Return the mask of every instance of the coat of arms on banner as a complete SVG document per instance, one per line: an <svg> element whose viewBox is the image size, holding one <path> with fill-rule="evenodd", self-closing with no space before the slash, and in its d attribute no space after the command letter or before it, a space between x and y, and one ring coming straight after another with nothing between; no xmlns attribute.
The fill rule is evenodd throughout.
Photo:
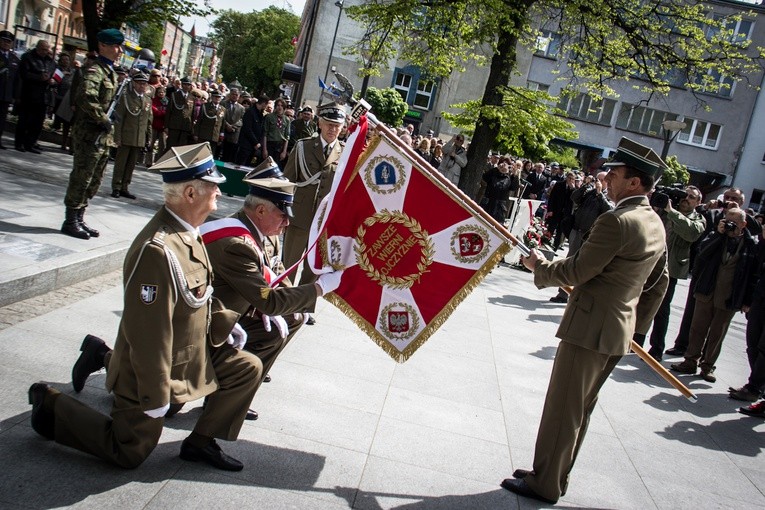
<svg viewBox="0 0 765 510"><path fill-rule="evenodd" d="M347 315L395 360L402 362L409 358L440 326L510 248L504 237L492 224L474 213L474 204L467 204L454 195L443 182L384 136L375 136L362 152L364 136L357 131L347 145L326 204L316 215L314 231L318 233L320 223L325 226L316 251L309 259L314 271L321 273L323 267L344 268L343 280L337 290L325 297Z"/></svg>

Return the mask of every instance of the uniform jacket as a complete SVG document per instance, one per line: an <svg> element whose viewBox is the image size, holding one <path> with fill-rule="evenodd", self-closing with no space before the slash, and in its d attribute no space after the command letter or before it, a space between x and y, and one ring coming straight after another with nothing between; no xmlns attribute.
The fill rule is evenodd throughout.
<svg viewBox="0 0 765 510"><path fill-rule="evenodd" d="M283 114L281 118L282 125L281 128L278 127L279 117L275 112L273 112L265 116L264 123L264 136L267 142L283 142L289 140L290 128L290 119Z"/></svg>
<svg viewBox="0 0 765 510"><path fill-rule="evenodd" d="M664 223L667 237L668 265L669 276L678 279L686 279L690 269L690 253L692 244L701 237L706 228L706 222L703 216L694 210L690 212L687 216L674 209L669 212L660 211L660 216Z"/></svg>
<svg viewBox="0 0 765 510"><path fill-rule="evenodd" d="M20 62L20 60L13 50L9 50L6 58L0 53L0 102L7 103L14 103L16 96L16 83Z"/></svg>
<svg viewBox="0 0 765 510"><path fill-rule="evenodd" d="M226 307L244 315L251 307L259 312L268 315L283 315L297 312L312 311L315 306L317 295L314 284L304 285L293 287L280 285L275 289L270 288L264 277L262 265L263 261L278 272L270 260L278 258L278 236L269 239L277 244L276 252L268 250L263 244L256 229L242 209L232 217L241 221L250 231L252 237L240 236L223 238L208 244L207 248L215 273L214 287L215 291L214 295L220 299Z"/></svg>
<svg viewBox="0 0 765 510"><path fill-rule="evenodd" d="M238 142L242 125L242 120L245 114L245 109L241 104L227 100L221 102L224 110L223 127L221 131L224 133L225 141L236 144ZM232 132L229 132L226 127L234 128Z"/></svg>
<svg viewBox="0 0 765 510"><path fill-rule="evenodd" d="M330 191L335 170L343 149L343 144L337 139L329 155L325 158L320 135L309 138L299 140L290 154L288 161L285 167L284 174L291 182L297 183L292 206L294 218L290 220L291 225L305 230L309 229L319 203ZM305 169L301 165L299 156L301 147L305 158ZM317 174L321 175L311 184L303 184Z"/></svg>
<svg viewBox="0 0 765 510"><path fill-rule="evenodd" d="M198 399L215 391L218 385L210 358L210 346L222 345L240 315L225 309L214 297L198 308L190 307L177 289L185 287L196 297L203 296L212 282L212 270L205 247L195 234L184 229L163 206L138 235L129 249L124 262L124 310L108 371L106 385L108 390L137 402L143 410L157 409L170 402L181 403ZM183 287L177 287L168 262L168 251L175 255L182 269Z"/></svg>
<svg viewBox="0 0 765 510"><path fill-rule="evenodd" d="M73 88L75 96L76 114L74 118L74 129L79 132L78 136L85 134L98 136L102 131L99 123L108 120L107 113L118 86L116 73L111 66L101 60L96 60L94 63L84 69L80 78L73 78Z"/></svg>
<svg viewBox="0 0 765 510"><path fill-rule="evenodd" d="M555 262L539 261L534 272L534 281L538 288L567 285L574 287L556 335L564 341L607 355L625 355L628 351L633 332L645 333L649 328L652 320L662 300L668 284L664 227L645 197L634 197L621 203L617 208L598 217L588 237L576 255Z"/></svg>
<svg viewBox="0 0 765 510"><path fill-rule="evenodd" d="M194 133L200 141L209 141L213 146L218 143L222 127L225 111L224 107L220 103L216 105L211 102L208 102L202 105L198 119L194 127Z"/></svg>
<svg viewBox="0 0 765 510"><path fill-rule="evenodd" d="M151 138L151 130L153 117L152 108L152 100L148 95L144 94L140 96L135 93L130 85L127 85L117 103L115 111L116 115L114 138L115 143L131 147L144 147Z"/></svg>
<svg viewBox="0 0 765 510"><path fill-rule="evenodd" d="M165 128L184 132L191 133L193 129L194 96L190 93L184 98L182 90L178 90L168 95L168 107L165 122Z"/></svg>

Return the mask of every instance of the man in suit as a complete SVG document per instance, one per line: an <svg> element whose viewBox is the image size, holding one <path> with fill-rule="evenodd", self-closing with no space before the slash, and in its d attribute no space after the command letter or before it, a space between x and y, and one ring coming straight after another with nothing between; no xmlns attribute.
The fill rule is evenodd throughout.
<svg viewBox="0 0 765 510"><path fill-rule="evenodd" d="M343 145L337 138L345 122L346 114L342 107L333 102L320 106L318 126L320 135L299 140L291 153L284 172L285 176L297 186L294 198L294 216L286 230L283 261L286 267L290 267L300 259L307 248L310 227L319 204L330 191L337 163L342 153ZM317 278L305 264L300 279L301 284L313 282Z"/></svg>
<svg viewBox="0 0 765 510"><path fill-rule="evenodd" d="M303 324L304 318L302 312L312 311L318 297L334 290L340 282L342 272L324 274L314 283L294 286L286 279L276 285L275 280L284 270L280 260L280 236L291 220L294 184L285 179L274 160L270 157L245 176L244 181L250 187L242 209L230 217L205 223L200 229L215 272L214 288L216 297L228 308L242 315L239 323L246 330L248 340L244 348L259 357L263 366L263 378L268 374L277 357ZM258 414L251 411L247 418L255 419Z"/></svg>
<svg viewBox="0 0 765 510"><path fill-rule="evenodd" d="M5 126L8 110L15 100L16 94L16 79L20 63L20 60L12 49L14 36L10 31L2 30L0 33L0 150L7 149L2 143L2 135L5 130Z"/></svg>
<svg viewBox="0 0 765 510"><path fill-rule="evenodd" d="M166 150L176 146L186 145L192 141L193 129L193 116L195 104L195 99L191 93L192 83L188 77L184 77L180 82L181 88L168 95L168 105L165 123L165 134L167 135L166 146Z"/></svg>
<svg viewBox="0 0 765 510"><path fill-rule="evenodd" d="M600 389L622 356L627 354L634 331L645 333L668 285L664 229L661 221L651 208L647 196L666 165L652 150L623 137L612 162L607 164L610 170L606 178L609 196L616 204L615 209L599 216L587 238L575 256L549 263L536 249L522 261L533 273L536 287L571 285L575 286L556 334L561 340L555 358L538 434L532 471L520 469L500 484L508 491L553 504L567 491L569 475L584 437Z"/></svg>
<svg viewBox="0 0 765 510"><path fill-rule="evenodd" d="M138 71L132 78L119 99L115 109L116 119L114 127L114 142L117 147L111 185L112 189L111 196L115 198L124 197L130 199L136 199L135 195L129 192L129 188L136 163L141 152L151 139L153 114L151 97L146 93L148 85L148 76Z"/></svg>
<svg viewBox="0 0 765 510"><path fill-rule="evenodd" d="M547 188L549 181L547 177L544 173L544 164L538 162L533 165L533 172L527 176L528 185L524 191L522 199L542 200L545 189Z"/></svg>
<svg viewBox="0 0 765 510"><path fill-rule="evenodd" d="M237 149L240 132L242 125L242 120L245 113L245 107L239 104L239 90L233 87L229 93L228 98L222 104L224 112L223 127L222 131L224 135L221 160L225 162L234 162L236 158Z"/></svg>
<svg viewBox="0 0 765 510"><path fill-rule="evenodd" d="M34 48L23 54L20 60L18 76L20 79L16 109L18 116L15 135L15 146L16 150L41 154L37 144L44 122L47 108L46 99L52 77L55 70L55 63L50 55L50 42L40 39Z"/></svg>
<svg viewBox="0 0 765 510"><path fill-rule="evenodd" d="M235 163L239 165L250 166L255 161L260 161L261 146L263 135L263 125L265 117L265 111L269 101L268 96L262 96L257 99L256 103L247 110L244 115L242 121L242 125L239 137Z"/></svg>
<svg viewBox="0 0 765 510"><path fill-rule="evenodd" d="M210 212L217 209L218 185L226 180L216 169L207 143L167 152L153 168L161 170L165 204L138 235L128 251L124 265L124 309L114 349L109 349L101 339L88 335L81 346L82 353L72 371L74 389L79 392L92 372L108 366L106 388L114 394L111 416L106 416L43 383L32 384L28 392L32 407L31 423L34 430L44 437L93 455L124 468L134 468L141 464L156 447L162 432L165 415L172 403L182 403L208 396L208 401L192 432L181 444L180 457L188 461L202 461L223 470L240 471L243 464L222 452L214 439L236 440L261 375L262 366L258 357L240 348L246 343L246 334L236 322L240 314L225 309L212 295L212 269L198 229Z"/></svg>

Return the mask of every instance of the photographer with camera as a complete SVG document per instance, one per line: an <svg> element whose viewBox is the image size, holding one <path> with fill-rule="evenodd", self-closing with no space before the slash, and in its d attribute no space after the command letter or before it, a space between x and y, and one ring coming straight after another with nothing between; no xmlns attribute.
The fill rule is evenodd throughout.
<svg viewBox="0 0 765 510"><path fill-rule="evenodd" d="M755 283L755 270L757 259L757 249L755 241L746 229L746 213L738 207L726 210L724 218L718 222L715 233L709 235L701 244L693 269L695 308L691 325L688 348L683 362L670 365L671 369L680 373L694 375L700 366L702 378L708 382L716 382L715 363L721 351L722 344L730 322L737 311L747 312L751 305Z"/></svg>
<svg viewBox="0 0 765 510"><path fill-rule="evenodd" d="M684 189L657 187L649 201L662 220L665 228L668 257L669 284L662 302L654 318L650 339L649 354L660 362L664 351L672 300L678 279L687 279L690 269L690 254L692 244L701 237L706 228L706 219L694 209L701 203L702 197L700 190L694 186L688 186ZM635 334L634 339L641 347L645 340L645 335Z"/></svg>
<svg viewBox="0 0 765 510"><path fill-rule="evenodd" d="M690 266L693 271L696 256L699 250L699 246L706 237L715 230L720 220L724 218L725 211L732 208L742 208L746 198L739 188L728 188L722 195L722 200L716 199L710 201L697 207L697 211L704 216L707 225L704 234L691 246L690 257ZM666 354L673 356L684 356L688 345L690 330L695 305L694 294L695 283L693 278L689 285L688 294L680 327L672 348L667 350ZM758 222L750 216L746 216L747 229L753 238L757 239L762 229Z"/></svg>

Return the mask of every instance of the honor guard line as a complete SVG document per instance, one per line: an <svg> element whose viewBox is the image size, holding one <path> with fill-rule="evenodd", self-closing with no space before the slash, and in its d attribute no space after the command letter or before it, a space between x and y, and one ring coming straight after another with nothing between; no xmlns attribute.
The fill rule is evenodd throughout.
<svg viewBox="0 0 765 510"><path fill-rule="evenodd" d="M365 110L370 125L431 175L435 179L463 202L474 214L493 226L502 234L511 245L517 248L524 257L530 256L530 250L516 237L501 224L488 214L460 189L450 181L432 168L432 166L414 151L400 140L398 136L376 118L371 112L371 107L362 99L356 104L354 109L359 108ZM693 402L697 402L697 396L662 365L658 362L643 348L632 339L631 344L631 350L645 362L659 375L676 389L685 397ZM572 286L562 288L569 294L572 290ZM360 117L360 113L353 112L350 117Z"/></svg>

